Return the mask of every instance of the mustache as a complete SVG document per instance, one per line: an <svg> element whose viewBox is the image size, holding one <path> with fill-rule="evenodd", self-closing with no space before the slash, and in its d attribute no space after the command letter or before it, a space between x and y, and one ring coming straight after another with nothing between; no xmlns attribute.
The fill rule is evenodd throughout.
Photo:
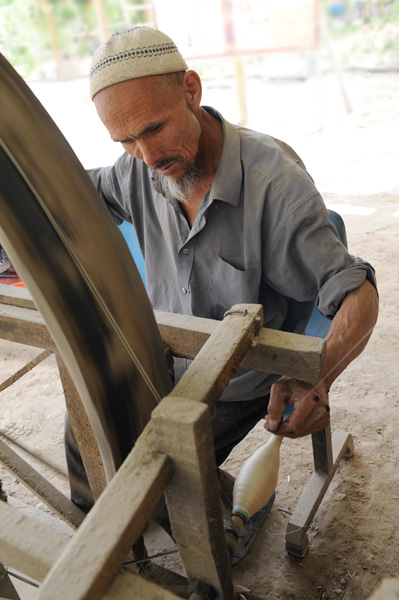
<svg viewBox="0 0 399 600"><path fill-rule="evenodd" d="M168 166L174 162L178 160L185 162L187 162L179 156L173 156L162 160L153 167L153 170L161 169Z"/></svg>

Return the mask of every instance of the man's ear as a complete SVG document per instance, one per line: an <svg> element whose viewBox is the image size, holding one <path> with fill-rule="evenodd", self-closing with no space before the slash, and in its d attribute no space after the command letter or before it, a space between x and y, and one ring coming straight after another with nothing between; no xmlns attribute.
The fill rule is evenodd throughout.
<svg viewBox="0 0 399 600"><path fill-rule="evenodd" d="M202 86L201 81L199 76L196 72L192 70L188 70L184 75L183 84L183 88L187 104L191 109L194 112L198 111L199 109L202 96Z"/></svg>

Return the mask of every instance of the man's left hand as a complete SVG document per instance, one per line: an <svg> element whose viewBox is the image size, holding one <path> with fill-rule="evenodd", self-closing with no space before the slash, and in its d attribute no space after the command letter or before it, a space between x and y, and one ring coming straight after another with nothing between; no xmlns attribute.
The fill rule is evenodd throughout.
<svg viewBox="0 0 399 600"><path fill-rule="evenodd" d="M314 386L302 381L284 376L274 383L271 389L265 428L274 434L293 438L300 437L323 430L330 423L330 412L327 392L323 383ZM288 416L284 416L288 405L292 405L292 411Z"/></svg>

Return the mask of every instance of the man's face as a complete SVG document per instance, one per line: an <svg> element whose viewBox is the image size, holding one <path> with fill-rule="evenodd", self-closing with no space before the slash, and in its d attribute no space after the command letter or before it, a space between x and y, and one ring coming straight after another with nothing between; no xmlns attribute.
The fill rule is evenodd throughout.
<svg viewBox="0 0 399 600"><path fill-rule="evenodd" d="M195 166L201 129L194 112L198 109L197 103L192 101L192 93L188 91L186 83L177 80L178 75L166 75L141 78L116 84L101 91L94 97L94 102L99 115L114 141L122 143L123 148L132 156L142 161L167 178L177 181L185 175L191 166Z"/></svg>

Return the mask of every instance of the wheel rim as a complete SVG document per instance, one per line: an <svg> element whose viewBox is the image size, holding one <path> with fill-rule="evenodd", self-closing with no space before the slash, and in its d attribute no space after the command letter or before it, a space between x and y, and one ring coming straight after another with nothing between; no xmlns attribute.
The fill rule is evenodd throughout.
<svg viewBox="0 0 399 600"><path fill-rule="evenodd" d="M25 283L45 321L80 394L98 443L108 482L122 462L150 417L151 412L158 402L171 388L161 340L150 303L129 251L88 176L59 130L28 87L4 58L0 54L0 104L2 108L0 120L0 210L1 214L0 239L18 273Z"/></svg>

